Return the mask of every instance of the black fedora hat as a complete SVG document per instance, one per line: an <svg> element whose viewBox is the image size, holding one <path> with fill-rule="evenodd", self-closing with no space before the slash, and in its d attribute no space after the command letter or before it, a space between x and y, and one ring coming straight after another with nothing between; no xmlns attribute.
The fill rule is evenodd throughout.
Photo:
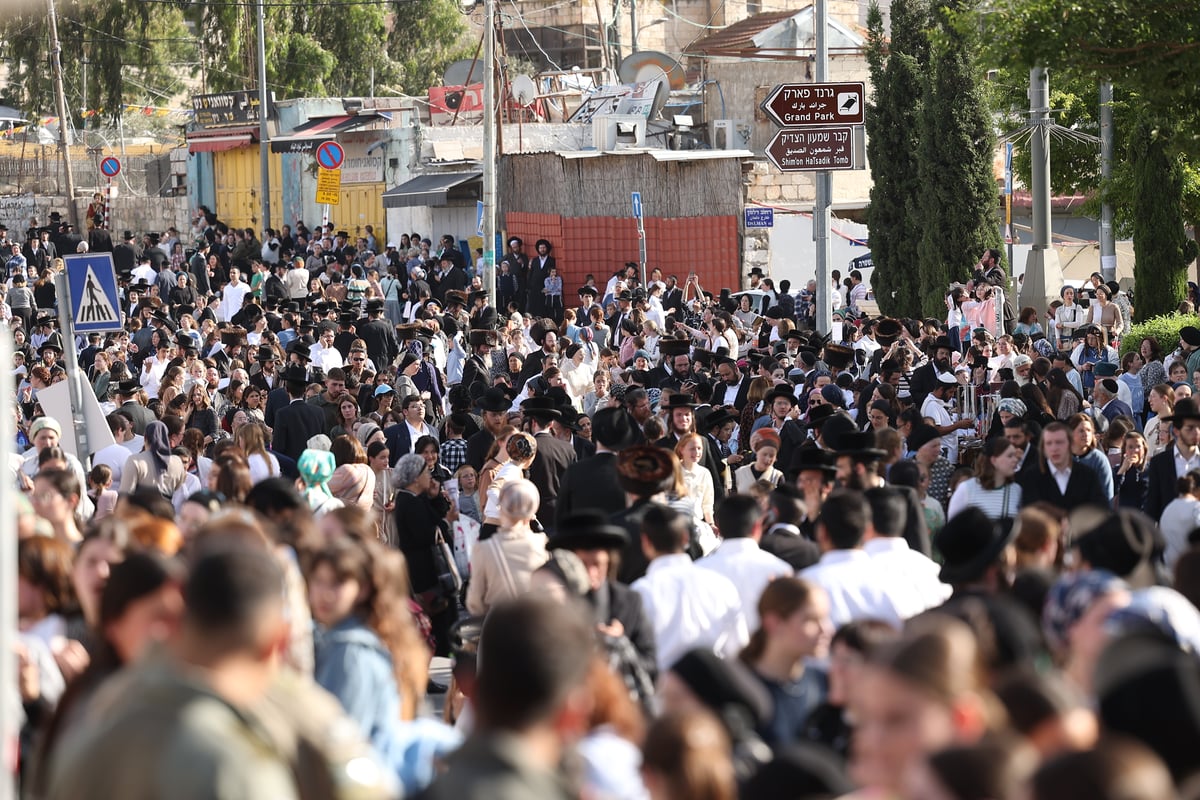
<svg viewBox="0 0 1200 800"><path fill-rule="evenodd" d="M675 464L673 454L666 449L652 445L634 445L623 450L617 457L617 477L619 485L627 492L642 497L648 497L667 490L673 485L675 477Z"/></svg>
<svg viewBox="0 0 1200 800"><path fill-rule="evenodd" d="M637 442L636 422L629 413L622 408L618 406L601 409L594 414L592 422L592 437L595 442L608 449L617 452L631 446Z"/></svg>
<svg viewBox="0 0 1200 800"><path fill-rule="evenodd" d="M598 510L584 509L566 515L558 524L556 534L548 540L548 549L591 550L603 549L608 550L622 549L629 541L629 534L622 528L610 523L607 515Z"/></svg>
<svg viewBox="0 0 1200 800"><path fill-rule="evenodd" d="M260 345L257 350L255 358L260 362L272 362L277 360L277 356L276 351L272 347L265 345Z"/></svg>
<svg viewBox="0 0 1200 800"><path fill-rule="evenodd" d="M465 291L451 289L446 291L445 296L446 306L460 305L465 306L468 301L468 295Z"/></svg>
<svg viewBox="0 0 1200 800"><path fill-rule="evenodd" d="M956 514L934 538L934 544L943 557L943 563L939 577L944 583L953 584L968 583L982 576L988 567L996 561L1006 546L1012 542L1016 533L1015 526L991 520L981 509L971 506Z"/></svg>
<svg viewBox="0 0 1200 800"><path fill-rule="evenodd" d="M469 332L468 337L469 345L473 347L488 346L496 347L496 335L494 331L483 329L474 329Z"/></svg>
<svg viewBox="0 0 1200 800"><path fill-rule="evenodd" d="M787 474L790 479L797 477L803 471L819 471L827 475L836 475L836 468L831 461L829 453L817 447L806 446L796 449L787 470Z"/></svg>
<svg viewBox="0 0 1200 800"><path fill-rule="evenodd" d="M691 395L681 392L673 392L669 398L667 403L662 407L667 410L684 409L694 410L698 404L694 402Z"/></svg>
<svg viewBox="0 0 1200 800"><path fill-rule="evenodd" d="M1172 423L1188 419L1200 419L1200 404L1194 399L1189 397L1181 400L1176 403L1172 414L1168 416L1164 416L1163 419Z"/></svg>
<svg viewBox="0 0 1200 800"><path fill-rule="evenodd" d="M305 367L295 363L287 365L281 377L284 382L308 382L309 376L308 372Z"/></svg>
<svg viewBox="0 0 1200 800"><path fill-rule="evenodd" d="M838 408L828 403L823 404L813 407L809 410L807 423L810 428L818 428L831 418L838 413Z"/></svg>
<svg viewBox="0 0 1200 800"><path fill-rule="evenodd" d="M485 390L479 399L478 404L479 408L483 411L488 411L497 413L509 411L512 405L511 400L500 387L492 387Z"/></svg>
<svg viewBox="0 0 1200 800"><path fill-rule="evenodd" d="M873 459L881 458L886 455L885 451L876 447L875 435L874 431L859 431L855 431L841 434L836 451L837 456L848 456L856 458Z"/></svg>
<svg viewBox="0 0 1200 800"><path fill-rule="evenodd" d="M521 402L521 408L524 414L538 419L551 420L557 420L561 418L561 412L553 397L531 397Z"/></svg>
<svg viewBox="0 0 1200 800"><path fill-rule="evenodd" d="M699 420L697 427L698 431L708 431L715 427L722 426L730 422L738 421L738 417L730 413L727 409L721 408L712 411Z"/></svg>
<svg viewBox="0 0 1200 800"><path fill-rule="evenodd" d="M594 298L594 297L598 296L598 292L597 288L589 285L585 285L578 290L578 295L582 297L586 295Z"/></svg>
<svg viewBox="0 0 1200 800"><path fill-rule="evenodd" d="M134 378L130 378L116 382L115 389L115 393L123 395L131 395L137 392L142 388L138 379Z"/></svg>
<svg viewBox="0 0 1200 800"><path fill-rule="evenodd" d="M295 355L306 361L311 361L311 354L309 345L297 339L289 343L285 351L287 355Z"/></svg>
<svg viewBox="0 0 1200 800"><path fill-rule="evenodd" d="M481 289L468 293L467 298L470 304L474 304L477 300L482 299L486 300L489 296L489 292L485 289Z"/></svg>
<svg viewBox="0 0 1200 800"><path fill-rule="evenodd" d="M385 300L382 298L375 297L377 298L372 298L366 301L365 306L365 310L369 313L377 313L383 311L385 307Z"/></svg>
<svg viewBox="0 0 1200 800"><path fill-rule="evenodd" d="M794 408L799 402L790 386L781 384L773 387L763 398L764 408L769 409L777 398L787 399Z"/></svg>
<svg viewBox="0 0 1200 800"><path fill-rule="evenodd" d="M675 339L663 338L659 340L659 355L666 356L687 355L691 347L691 343L687 340L683 339Z"/></svg>

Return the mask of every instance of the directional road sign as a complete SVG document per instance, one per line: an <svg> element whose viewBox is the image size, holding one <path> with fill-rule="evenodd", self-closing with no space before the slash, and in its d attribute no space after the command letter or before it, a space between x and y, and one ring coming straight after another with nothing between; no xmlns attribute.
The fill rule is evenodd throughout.
<svg viewBox="0 0 1200 800"><path fill-rule="evenodd" d="M641 220L643 217L643 213L642 200L640 192L631 192L632 206L632 212L635 219Z"/></svg>
<svg viewBox="0 0 1200 800"><path fill-rule="evenodd" d="M344 151L340 144L333 141L327 141L319 145L316 151L316 157L319 167L328 170L336 170L340 168L344 160Z"/></svg>
<svg viewBox="0 0 1200 800"><path fill-rule="evenodd" d="M818 129L788 128L779 130L766 149L766 155L782 172L839 170L855 169L855 139L853 126L843 126Z"/></svg>
<svg viewBox="0 0 1200 800"><path fill-rule="evenodd" d="M120 331L122 327L115 266L110 253L90 253L78 255L66 255L65 261L75 332L84 333Z"/></svg>
<svg viewBox="0 0 1200 800"><path fill-rule="evenodd" d="M865 96L863 82L847 82L843 83L793 83L777 85L762 103L762 110L780 127L805 127L835 125L863 125Z"/></svg>
<svg viewBox="0 0 1200 800"><path fill-rule="evenodd" d="M112 157L107 157L100 162L100 170L102 174L109 178L117 177L121 170L121 164L118 158Z"/></svg>

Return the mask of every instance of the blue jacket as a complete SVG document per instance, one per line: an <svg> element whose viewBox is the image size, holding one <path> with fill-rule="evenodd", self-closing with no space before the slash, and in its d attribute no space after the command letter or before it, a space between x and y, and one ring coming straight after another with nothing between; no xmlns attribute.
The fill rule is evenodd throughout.
<svg viewBox="0 0 1200 800"><path fill-rule="evenodd" d="M319 685L337 697L348 715L358 723L363 733L377 752L383 753L391 749L390 741L400 720L400 700L398 687L395 681L391 656L378 636L356 617L350 617L331 629L317 632L315 644L315 663L314 678Z"/></svg>

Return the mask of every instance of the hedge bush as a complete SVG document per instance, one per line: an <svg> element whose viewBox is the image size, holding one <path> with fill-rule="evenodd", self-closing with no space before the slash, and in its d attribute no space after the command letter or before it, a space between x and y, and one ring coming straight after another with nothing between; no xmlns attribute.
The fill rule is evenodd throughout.
<svg viewBox="0 0 1200 800"><path fill-rule="evenodd" d="M1200 325L1200 319L1194 314L1176 314L1155 317L1133 325L1129 333L1120 340L1120 356L1137 349L1144 338L1152 338L1157 340L1164 355L1173 352L1178 346L1180 328L1189 325Z"/></svg>

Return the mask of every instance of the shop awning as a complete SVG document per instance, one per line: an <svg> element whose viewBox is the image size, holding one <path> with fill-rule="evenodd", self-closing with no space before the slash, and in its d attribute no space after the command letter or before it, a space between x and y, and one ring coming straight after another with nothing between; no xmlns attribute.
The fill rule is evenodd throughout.
<svg viewBox="0 0 1200 800"><path fill-rule="evenodd" d="M194 131L187 134L188 149L189 153L226 151L251 144L257 140L259 131L258 126L241 126L243 127L213 128Z"/></svg>
<svg viewBox="0 0 1200 800"><path fill-rule="evenodd" d="M322 142L334 139L338 133L355 129L385 119L390 119L389 115L379 112L313 118L296 127L286 135L276 136L271 139L271 151L281 153L305 153L313 151Z"/></svg>
<svg viewBox="0 0 1200 800"><path fill-rule="evenodd" d="M421 175L395 187L388 189L382 194L383 208L397 208L421 206L441 206L446 204L450 191L455 188L479 179L482 173L478 171L470 172L452 172Z"/></svg>

